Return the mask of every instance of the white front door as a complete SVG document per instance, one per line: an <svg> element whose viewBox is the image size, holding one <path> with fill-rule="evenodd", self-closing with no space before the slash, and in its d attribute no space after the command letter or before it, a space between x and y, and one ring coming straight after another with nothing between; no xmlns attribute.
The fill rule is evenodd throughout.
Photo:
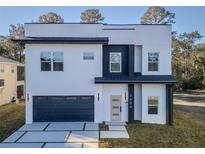
<svg viewBox="0 0 205 154"><path fill-rule="evenodd" d="M121 96L119 95L113 95L110 97L110 101L111 107L110 105L111 109L111 121L121 121Z"/></svg>

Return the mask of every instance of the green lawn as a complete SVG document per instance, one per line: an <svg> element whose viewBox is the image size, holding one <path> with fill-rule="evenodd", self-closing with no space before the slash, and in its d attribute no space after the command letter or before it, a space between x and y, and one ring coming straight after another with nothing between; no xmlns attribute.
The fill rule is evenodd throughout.
<svg viewBox="0 0 205 154"><path fill-rule="evenodd" d="M172 126L161 125L147 124L138 124L134 123L132 124L128 124L127 127L129 133L130 139L100 139L100 147L137 147L189 147L205 147L205 112L199 112L195 110L183 110L175 108L174 111L174 125ZM11 134L13 132L24 124L24 103L18 104L9 104L0 106L0 142L4 140L4 138Z"/></svg>
<svg viewBox="0 0 205 154"><path fill-rule="evenodd" d="M0 106L0 142L2 141L13 132L24 124L24 104L22 103L18 103L20 104L8 104Z"/></svg>
<svg viewBox="0 0 205 154"><path fill-rule="evenodd" d="M135 148L139 147L141 148L150 147L148 148L155 147L205 147L205 123L200 117L197 121L197 116L201 117L200 116L199 114L194 112L186 111L179 110L175 108L174 111L174 125L172 126L161 125L147 124L138 124L134 123L132 124L128 124L127 127L129 134L130 138L128 139L101 139L100 142L100 147L106 147L125 148L123 147Z"/></svg>

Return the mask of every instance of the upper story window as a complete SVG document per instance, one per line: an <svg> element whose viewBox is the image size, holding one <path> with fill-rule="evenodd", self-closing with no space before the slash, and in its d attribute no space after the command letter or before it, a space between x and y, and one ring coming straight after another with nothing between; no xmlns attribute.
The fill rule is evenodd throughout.
<svg viewBox="0 0 205 154"><path fill-rule="evenodd" d="M51 52L42 52L41 55L41 71L51 71Z"/></svg>
<svg viewBox="0 0 205 154"><path fill-rule="evenodd" d="M83 60L94 60L94 53L92 52L84 52L83 55Z"/></svg>
<svg viewBox="0 0 205 154"><path fill-rule="evenodd" d="M119 52L111 52L110 55L110 72L121 72L121 53Z"/></svg>
<svg viewBox="0 0 205 154"><path fill-rule="evenodd" d="M64 62L63 52L53 52L53 71L63 71L63 60Z"/></svg>
<svg viewBox="0 0 205 154"><path fill-rule="evenodd" d="M0 87L4 87L4 80L2 79L0 79Z"/></svg>
<svg viewBox="0 0 205 154"><path fill-rule="evenodd" d="M155 52L151 52L153 53L148 53L148 71L158 71L159 61L159 53Z"/></svg>
<svg viewBox="0 0 205 154"><path fill-rule="evenodd" d="M25 75L24 71L24 67L22 66L17 66L17 81L23 81L24 79L24 75Z"/></svg>
<svg viewBox="0 0 205 154"><path fill-rule="evenodd" d="M41 52L41 71L63 71L63 63L64 59L63 52Z"/></svg>
<svg viewBox="0 0 205 154"><path fill-rule="evenodd" d="M148 114L158 114L158 97L156 96L148 96Z"/></svg>
<svg viewBox="0 0 205 154"><path fill-rule="evenodd" d="M4 64L0 64L0 72L3 73L4 71Z"/></svg>
<svg viewBox="0 0 205 154"><path fill-rule="evenodd" d="M11 66L11 73L14 73L14 66Z"/></svg>

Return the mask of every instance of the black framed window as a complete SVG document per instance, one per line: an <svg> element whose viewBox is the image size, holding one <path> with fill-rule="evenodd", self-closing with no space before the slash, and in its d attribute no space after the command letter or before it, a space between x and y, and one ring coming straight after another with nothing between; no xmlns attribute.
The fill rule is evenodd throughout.
<svg viewBox="0 0 205 154"><path fill-rule="evenodd" d="M111 52L110 55L110 72L121 72L121 53L119 52Z"/></svg>
<svg viewBox="0 0 205 154"><path fill-rule="evenodd" d="M158 97L156 96L148 96L148 114L158 114Z"/></svg>
<svg viewBox="0 0 205 154"><path fill-rule="evenodd" d="M41 52L41 59L40 57L41 63L41 71L51 71L51 52Z"/></svg>
<svg viewBox="0 0 205 154"><path fill-rule="evenodd" d="M148 71L158 71L159 59L159 53L155 52L151 53L148 53Z"/></svg>

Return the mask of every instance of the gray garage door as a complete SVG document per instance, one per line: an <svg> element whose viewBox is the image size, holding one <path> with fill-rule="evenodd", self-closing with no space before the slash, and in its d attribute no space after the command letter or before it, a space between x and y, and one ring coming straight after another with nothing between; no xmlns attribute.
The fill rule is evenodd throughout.
<svg viewBox="0 0 205 154"><path fill-rule="evenodd" d="M33 99L33 121L35 122L54 121L58 122L63 121L94 121L94 96L34 96Z"/></svg>

